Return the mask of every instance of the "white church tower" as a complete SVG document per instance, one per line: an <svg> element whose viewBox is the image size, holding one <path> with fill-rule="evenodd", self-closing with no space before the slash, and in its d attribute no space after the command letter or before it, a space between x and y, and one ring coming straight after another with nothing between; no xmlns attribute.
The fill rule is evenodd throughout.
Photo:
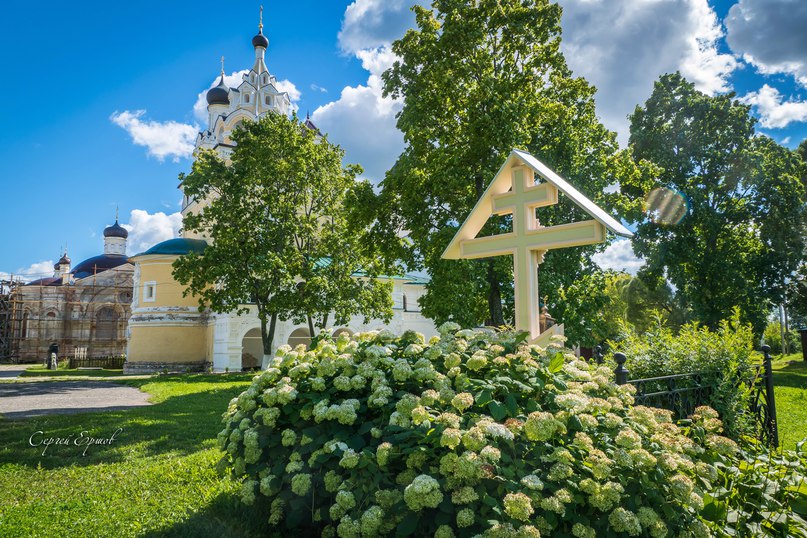
<svg viewBox="0 0 807 538"><path fill-rule="evenodd" d="M207 91L208 128L197 135L195 149L211 149L217 151L222 158L227 159L234 146L231 136L233 131L245 120L254 121L271 111L289 115L291 109L291 103L287 92L278 91L276 77L268 72L265 61L265 56L269 41L263 34L262 13L261 9L259 32L252 39L255 55L255 62L250 71L244 74L238 87L228 87L225 82L224 63L223 57L219 84ZM205 202L191 199L187 196L183 196L182 217L197 210ZM197 238L196 234L183 232L183 237Z"/></svg>

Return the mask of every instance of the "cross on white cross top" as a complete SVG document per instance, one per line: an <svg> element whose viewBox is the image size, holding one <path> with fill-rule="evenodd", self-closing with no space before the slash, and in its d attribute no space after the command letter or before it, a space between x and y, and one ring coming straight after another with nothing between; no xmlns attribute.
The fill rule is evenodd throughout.
<svg viewBox="0 0 807 538"><path fill-rule="evenodd" d="M515 328L520 331L528 331L532 342L542 343L553 334L562 334L562 325L542 332L539 323L539 300L537 270L547 250L605 242L607 230L626 237L631 237L632 233L530 154L515 149L506 161L446 249L442 257L448 259L469 259L505 255L514 255L515 307ZM559 190L595 219L585 221L548 227L541 226L535 208L557 204ZM512 214L513 232L480 238L476 237L490 216ZM534 180L536 172L544 181L536 185Z"/></svg>

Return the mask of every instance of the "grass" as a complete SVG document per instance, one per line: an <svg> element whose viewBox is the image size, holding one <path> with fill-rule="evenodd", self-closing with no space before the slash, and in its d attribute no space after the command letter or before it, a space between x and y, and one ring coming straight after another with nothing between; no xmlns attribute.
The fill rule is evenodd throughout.
<svg viewBox="0 0 807 538"><path fill-rule="evenodd" d="M220 417L229 400L248 386L251 375L190 375L121 380L123 384L138 387L152 395L153 406L100 413L40 417L25 421L0 421L0 536L52 536L66 533L93 536L215 536L219 537L267 535L265 511L257 507L245 508L237 499L238 484L217 474L214 467L220 455L214 438L220 429ZM42 456L43 446L33 447L28 442L34 432L44 432L34 437L35 444L43 437L76 439L81 433L100 439L110 437L118 428L123 428L112 444L88 447L86 456L81 455L84 447L72 445L50 445Z"/></svg>
<svg viewBox="0 0 807 538"><path fill-rule="evenodd" d="M784 356L773 361L774 381L774 389L777 411L778 427L781 446L786 449L795 449L797 443L807 437L807 364L800 353Z"/></svg>
<svg viewBox="0 0 807 538"><path fill-rule="evenodd" d="M123 376L123 370L115 369L75 369L61 368L54 370L45 368L44 366L35 365L28 368L20 374L20 377L106 377Z"/></svg>

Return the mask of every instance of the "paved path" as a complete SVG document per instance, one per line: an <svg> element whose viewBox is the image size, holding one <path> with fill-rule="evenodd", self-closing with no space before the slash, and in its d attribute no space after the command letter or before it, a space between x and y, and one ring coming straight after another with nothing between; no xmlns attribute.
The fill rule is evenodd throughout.
<svg viewBox="0 0 807 538"><path fill-rule="evenodd" d="M4 418L12 420L54 414L77 413L121 409L150 405L147 400L150 395L135 388L102 381L51 381L47 382L23 383L0 383L0 413Z"/></svg>
<svg viewBox="0 0 807 538"><path fill-rule="evenodd" d="M29 367L32 366L29 364L2 364L0 367L0 379L16 378Z"/></svg>

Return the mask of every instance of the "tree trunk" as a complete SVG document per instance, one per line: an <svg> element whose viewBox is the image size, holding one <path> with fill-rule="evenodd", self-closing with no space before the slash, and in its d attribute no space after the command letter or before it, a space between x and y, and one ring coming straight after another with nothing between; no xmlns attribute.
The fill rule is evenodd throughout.
<svg viewBox="0 0 807 538"><path fill-rule="evenodd" d="M498 327L504 325L500 283L495 272L495 261L491 259L487 261L487 268L488 296L489 316L488 325L494 326Z"/></svg>
<svg viewBox="0 0 807 538"><path fill-rule="evenodd" d="M267 332L267 325L265 316L261 316L261 330L263 349L263 355L261 369L266 370L273 355L273 344L276 328L277 314L272 314Z"/></svg>
<svg viewBox="0 0 807 538"><path fill-rule="evenodd" d="M307 319L309 331L309 335L312 339L313 338L315 334L315 329L312 316L311 315L307 315Z"/></svg>
<svg viewBox="0 0 807 538"><path fill-rule="evenodd" d="M329 320L329 312L328 314L327 312L322 315L322 321L321 325L322 329L325 329Z"/></svg>

